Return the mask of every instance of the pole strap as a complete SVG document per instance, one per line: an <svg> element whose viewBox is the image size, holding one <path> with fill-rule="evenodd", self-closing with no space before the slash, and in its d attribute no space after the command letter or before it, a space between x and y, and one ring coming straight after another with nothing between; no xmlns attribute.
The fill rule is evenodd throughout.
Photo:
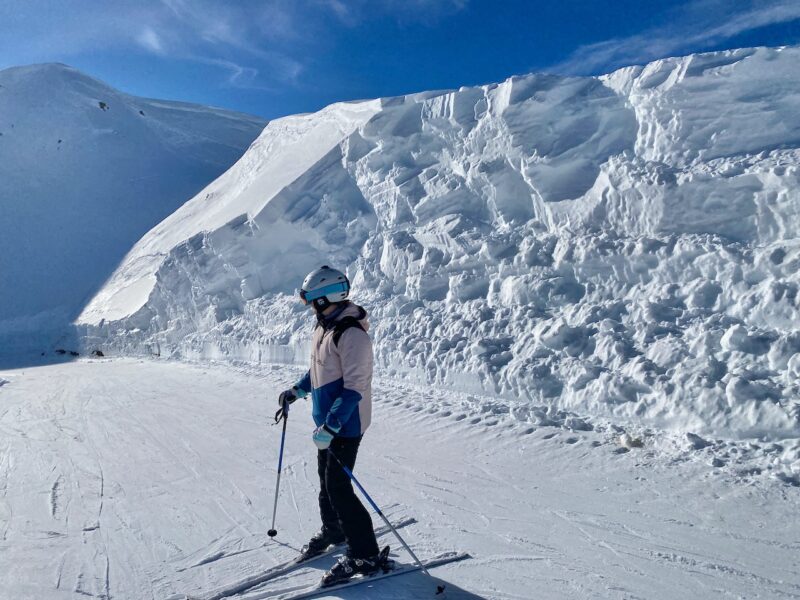
<svg viewBox="0 0 800 600"><path fill-rule="evenodd" d="M275 420L273 424L275 425L279 424L282 420L288 419L289 407L289 403L284 402L275 414Z"/></svg>

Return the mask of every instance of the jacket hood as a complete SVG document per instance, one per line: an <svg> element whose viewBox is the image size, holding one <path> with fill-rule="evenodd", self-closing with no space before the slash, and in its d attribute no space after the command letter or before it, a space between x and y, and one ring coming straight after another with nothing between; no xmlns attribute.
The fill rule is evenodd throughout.
<svg viewBox="0 0 800 600"><path fill-rule="evenodd" d="M338 321L345 317L354 317L358 319L361 326L367 331L369 330L369 323L366 310L362 307L352 302L348 302L348 303L344 310L337 316L336 321Z"/></svg>

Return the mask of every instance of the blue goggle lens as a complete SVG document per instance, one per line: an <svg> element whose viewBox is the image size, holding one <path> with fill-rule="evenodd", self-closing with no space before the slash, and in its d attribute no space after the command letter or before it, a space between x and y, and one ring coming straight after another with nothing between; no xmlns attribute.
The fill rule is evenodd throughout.
<svg viewBox="0 0 800 600"><path fill-rule="evenodd" d="M311 291L300 290L300 298L307 303L333 293L345 292L349 289L346 282L339 282Z"/></svg>

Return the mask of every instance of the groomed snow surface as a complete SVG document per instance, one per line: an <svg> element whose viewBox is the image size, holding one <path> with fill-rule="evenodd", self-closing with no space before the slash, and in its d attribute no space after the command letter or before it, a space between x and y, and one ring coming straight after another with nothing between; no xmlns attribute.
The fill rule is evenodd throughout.
<svg viewBox="0 0 800 600"><path fill-rule="evenodd" d="M392 520L417 519L401 532L422 558L454 550L470 552L472 559L432 571L437 581L447 583L447 599L650 598L800 598L800 494L775 479L733 477L733 465L751 453L768 452L769 445L712 445L703 456L673 448L662 438L643 438L643 445L621 453L615 429L597 422L594 432L556 418L539 426L528 425L455 393L441 393L381 378L376 385L375 421L364 440L355 473ZM232 581L238 581L292 556L317 528L315 448L310 439L311 420L308 403L296 402L290 417L275 541L265 534L270 526L280 428L270 425L277 395L299 372L289 367L235 369L224 365L196 366L168 361L120 359L77 362L0 372L0 459L0 597L18 600L101 598L152 599L199 595ZM389 599L432 599L435 585L419 573L320 598ZM273 597L316 581L332 559L250 591L246 597ZM710 469L707 461L727 453L730 466ZM398 548L390 537L380 540Z"/></svg>

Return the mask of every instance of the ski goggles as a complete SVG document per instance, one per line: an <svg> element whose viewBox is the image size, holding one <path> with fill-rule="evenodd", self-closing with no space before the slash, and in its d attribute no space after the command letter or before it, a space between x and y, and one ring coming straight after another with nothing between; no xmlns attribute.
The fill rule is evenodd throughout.
<svg viewBox="0 0 800 600"><path fill-rule="evenodd" d="M349 291L349 285L345 282L338 282L312 291L300 290L299 295L304 304L308 304L314 300L331 294L345 292Z"/></svg>

